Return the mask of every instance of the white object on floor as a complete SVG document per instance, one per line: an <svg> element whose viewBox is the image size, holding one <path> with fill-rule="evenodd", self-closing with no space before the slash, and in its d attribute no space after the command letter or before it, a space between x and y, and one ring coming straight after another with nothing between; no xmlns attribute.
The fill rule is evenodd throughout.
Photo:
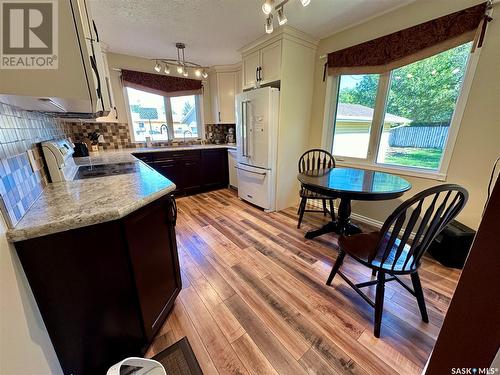
<svg viewBox="0 0 500 375"><path fill-rule="evenodd" d="M166 375L166 372L162 364L154 360L136 357L129 357L119 362L108 369L106 375Z"/></svg>

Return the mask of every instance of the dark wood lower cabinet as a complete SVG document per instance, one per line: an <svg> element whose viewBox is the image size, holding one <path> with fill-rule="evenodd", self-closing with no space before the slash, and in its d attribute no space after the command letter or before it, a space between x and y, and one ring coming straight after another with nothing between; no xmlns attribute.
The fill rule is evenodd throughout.
<svg viewBox="0 0 500 375"><path fill-rule="evenodd" d="M205 189L209 190L227 187L229 183L228 162L227 149L213 149L211 150L204 150L202 157L202 179Z"/></svg>
<svg viewBox="0 0 500 375"><path fill-rule="evenodd" d="M147 163L167 178L176 184L176 195L188 195L220 188L224 188L228 186L229 180L227 154L227 149L223 148L211 149L180 151L167 151L144 153L137 153L133 155Z"/></svg>
<svg viewBox="0 0 500 375"><path fill-rule="evenodd" d="M175 234L176 208L173 196L165 196L121 219L15 243L16 249L62 368L65 374L104 374L111 365L128 356L142 356L154 335L164 321L181 289L181 282Z"/></svg>
<svg viewBox="0 0 500 375"><path fill-rule="evenodd" d="M205 185L205 181L203 181L201 171L201 163L200 158L184 158L180 163L180 167L182 171L182 189L185 194L191 194L196 193L201 191ZM203 161L203 153L201 159Z"/></svg>
<svg viewBox="0 0 500 375"><path fill-rule="evenodd" d="M154 169L167 178L171 181L175 183L176 187L175 193L180 193L184 189L182 176L183 178L182 169L178 166L179 160L173 158L167 159L159 161L154 162L150 164Z"/></svg>

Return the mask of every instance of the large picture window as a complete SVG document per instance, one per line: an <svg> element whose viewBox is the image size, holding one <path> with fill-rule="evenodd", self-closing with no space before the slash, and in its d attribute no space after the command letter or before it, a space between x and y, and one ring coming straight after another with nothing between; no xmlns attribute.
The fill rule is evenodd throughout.
<svg viewBox="0 0 500 375"><path fill-rule="evenodd" d="M153 141L164 141L176 139L193 138L201 137L201 130L200 107L198 95L192 95L173 97L168 97L147 92L133 88L127 86L126 93L128 100L133 131L133 137L136 142L144 142L148 136Z"/></svg>
<svg viewBox="0 0 500 375"><path fill-rule="evenodd" d="M410 168L431 171L439 171L448 142L454 113L461 90L467 66L471 43L467 43L384 74L342 75L338 77L337 93L334 97L333 138L332 153L339 158L354 162L366 163L394 168Z"/></svg>

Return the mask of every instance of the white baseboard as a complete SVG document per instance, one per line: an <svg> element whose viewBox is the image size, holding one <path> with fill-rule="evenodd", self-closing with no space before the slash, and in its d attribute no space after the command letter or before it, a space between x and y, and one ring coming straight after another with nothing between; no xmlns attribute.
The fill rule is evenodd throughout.
<svg viewBox="0 0 500 375"><path fill-rule="evenodd" d="M355 220L359 221L363 223L368 224L375 227L379 229L383 226L384 222L355 213L351 213L351 218ZM410 240L413 240L415 238L415 234L416 233L412 232L409 237ZM338 208L335 208L335 213L338 214Z"/></svg>
<svg viewBox="0 0 500 375"><path fill-rule="evenodd" d="M383 223L382 221L377 220L355 213L351 213L351 218L361 222L367 224L374 226L379 229L382 227Z"/></svg>

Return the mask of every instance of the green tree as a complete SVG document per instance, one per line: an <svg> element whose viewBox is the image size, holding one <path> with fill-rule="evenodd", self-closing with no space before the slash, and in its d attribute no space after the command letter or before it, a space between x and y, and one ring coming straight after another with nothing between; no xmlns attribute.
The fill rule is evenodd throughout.
<svg viewBox="0 0 500 375"><path fill-rule="evenodd" d="M465 71L467 59L470 49L470 42L428 58L394 70L392 75L387 104L387 112L396 115L408 118L417 123L450 122L460 90ZM378 84L378 75L366 75L353 87L341 87L340 94L340 102L361 104L373 108Z"/></svg>

